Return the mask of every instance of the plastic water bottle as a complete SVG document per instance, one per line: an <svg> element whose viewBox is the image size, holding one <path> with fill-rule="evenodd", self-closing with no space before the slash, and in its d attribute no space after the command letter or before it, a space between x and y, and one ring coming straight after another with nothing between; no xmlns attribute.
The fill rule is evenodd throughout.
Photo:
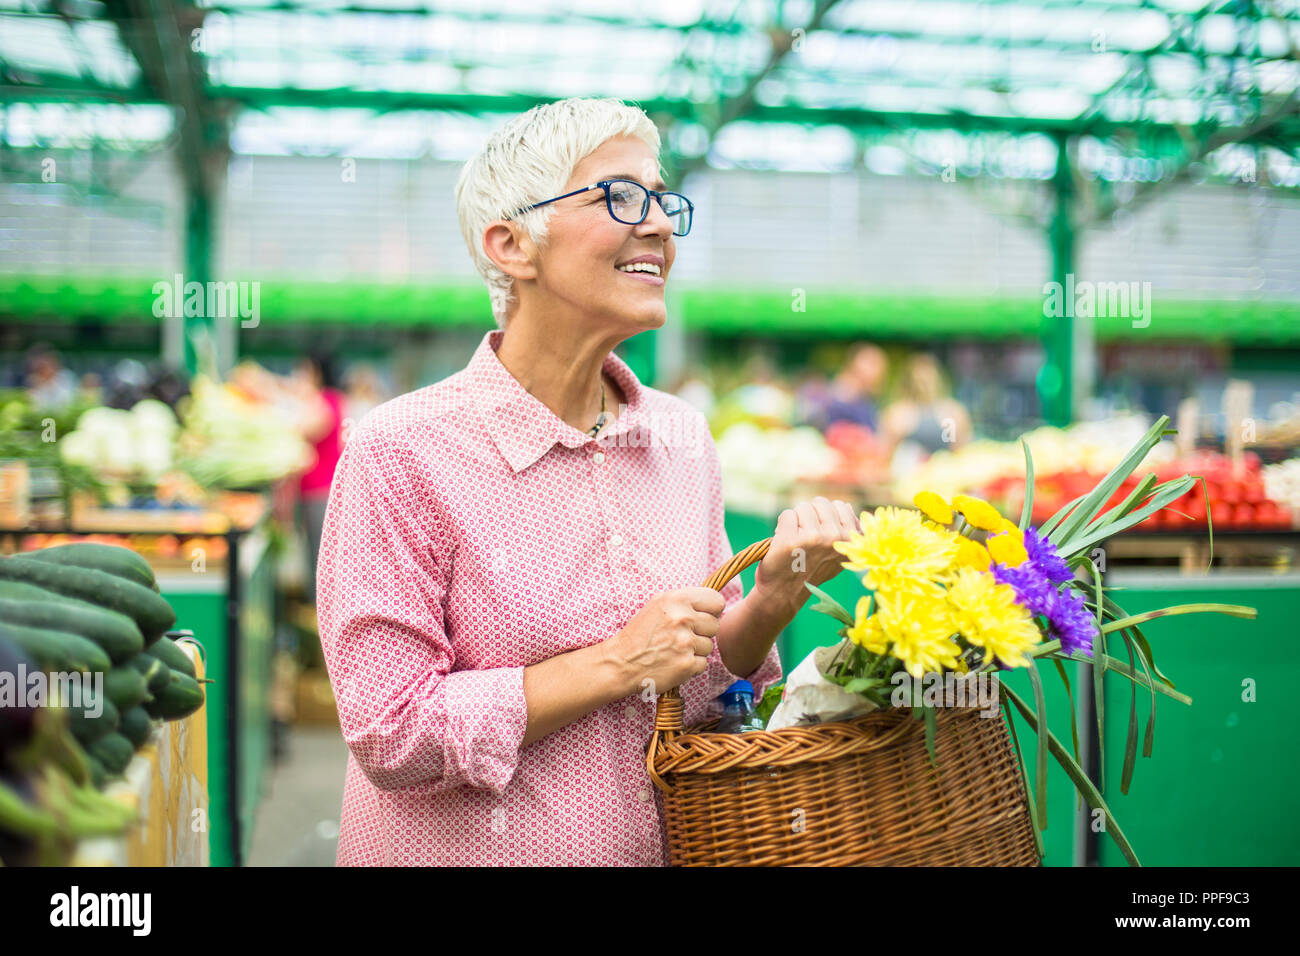
<svg viewBox="0 0 1300 956"><path fill-rule="evenodd" d="M740 733L764 729L763 720L754 712L753 699L753 686L749 681L741 680L732 684L721 697L724 707L724 714L713 732L720 733Z"/></svg>

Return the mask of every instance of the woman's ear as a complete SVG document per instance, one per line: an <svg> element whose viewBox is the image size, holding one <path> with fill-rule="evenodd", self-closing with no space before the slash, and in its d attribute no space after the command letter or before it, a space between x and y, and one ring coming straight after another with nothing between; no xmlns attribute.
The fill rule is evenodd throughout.
<svg viewBox="0 0 1300 956"><path fill-rule="evenodd" d="M535 279L537 274L536 260L537 247L515 224L502 220L495 220L486 227L483 239L483 252L505 273L516 279Z"/></svg>

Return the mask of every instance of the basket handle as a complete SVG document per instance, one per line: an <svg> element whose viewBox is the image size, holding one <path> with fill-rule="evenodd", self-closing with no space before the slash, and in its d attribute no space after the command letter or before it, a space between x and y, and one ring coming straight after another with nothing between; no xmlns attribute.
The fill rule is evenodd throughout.
<svg viewBox="0 0 1300 956"><path fill-rule="evenodd" d="M654 756L661 741L672 740L683 728L683 713L684 703L676 686L658 696L653 736L647 758L647 769L652 779L660 789L668 789L656 772L654 766ZM773 539L769 537L752 544L734 555L718 569L702 585L720 591L734 577L747 567L761 560L767 554Z"/></svg>

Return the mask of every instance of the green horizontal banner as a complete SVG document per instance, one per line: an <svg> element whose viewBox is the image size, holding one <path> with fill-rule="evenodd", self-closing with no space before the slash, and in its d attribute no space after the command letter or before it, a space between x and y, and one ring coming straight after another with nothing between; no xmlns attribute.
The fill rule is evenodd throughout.
<svg viewBox="0 0 1300 956"><path fill-rule="evenodd" d="M1044 316L1044 299L1031 297L966 297L837 290L681 285L675 291L683 324L692 330L735 335L795 336L820 335L923 339L946 335L982 338L1038 337L1053 319ZM415 327L484 326L492 323L487 289L474 279L427 284L339 281L259 280L257 301L258 323L278 327L322 324ZM1093 319L1098 341L1167 339L1280 344L1300 343L1300 302L1200 299L1167 299L1153 295L1140 319L1104 314ZM141 278L0 274L0 317L12 322L104 322L145 325L155 323L155 283L173 284L174 278Z"/></svg>

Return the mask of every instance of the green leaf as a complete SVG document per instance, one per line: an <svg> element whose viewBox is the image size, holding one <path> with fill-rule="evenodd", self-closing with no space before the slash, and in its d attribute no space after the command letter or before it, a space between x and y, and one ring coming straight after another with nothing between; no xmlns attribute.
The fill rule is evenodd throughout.
<svg viewBox="0 0 1300 956"><path fill-rule="evenodd" d="M1147 679L1136 673L1121 661L1107 655L1096 655L1089 657L1080 652L1072 655L1063 655L1063 659L1073 660L1095 665L1095 658L1105 657L1105 668L1107 672L1113 671L1138 684L1150 691L1155 691L1187 705L1192 705L1192 698L1174 689L1166 683Z"/></svg>
<svg viewBox="0 0 1300 956"><path fill-rule="evenodd" d="M1182 614L1211 612L1249 619L1256 619L1258 613L1256 608L1244 606L1212 603L1200 603L1175 606L1134 615L1109 622L1102 629L1103 634L1130 628L1136 624L1145 623L1158 618Z"/></svg>
<svg viewBox="0 0 1300 956"><path fill-rule="evenodd" d="M756 713L766 725L779 702L785 686L784 681L767 687L755 709Z"/></svg>
<svg viewBox="0 0 1300 956"><path fill-rule="evenodd" d="M1028 526L1031 518L1034 495L1034 483L1035 477L1032 457L1029 445L1022 436L1021 441L1025 457L1026 467L1025 490L1025 497L1018 527L1023 532Z"/></svg>
<svg viewBox="0 0 1300 956"><path fill-rule="evenodd" d="M1185 476L1162 484L1153 490L1151 499L1135 511L1107 523L1099 522L1063 537L1057 544L1058 552L1064 557L1072 556L1097 543L1139 524L1152 514L1162 509L1184 495L1195 484L1194 480Z"/></svg>
<svg viewBox="0 0 1300 956"><path fill-rule="evenodd" d="M1133 625L1132 630L1135 635L1139 645L1143 648L1148 662L1156 675L1171 687L1176 687L1173 681L1160 671L1154 660L1154 655L1149 643L1138 626ZM1127 613L1115 602L1109 598L1104 598L1105 612L1116 620L1126 617Z"/></svg>
<svg viewBox="0 0 1300 956"><path fill-rule="evenodd" d="M1150 703L1150 711L1143 743L1143 756L1148 757L1152 756L1154 740L1154 725L1156 714L1156 697L1154 691L1149 691ZM1142 663L1148 687L1153 683L1149 663L1143 654L1141 646L1134 640L1134 644L1139 662ZM1130 631L1130 637L1134 636Z"/></svg>
<svg viewBox="0 0 1300 956"><path fill-rule="evenodd" d="M1063 662L1059 659L1052 659L1057 671L1065 687L1070 708L1072 750L1075 760L1079 761L1079 742L1075 704L1073 700L1071 684Z"/></svg>
<svg viewBox="0 0 1300 956"><path fill-rule="evenodd" d="M1099 760L1099 773L1100 785L1104 789L1105 766L1104 757L1104 675L1107 668L1107 656L1105 652L1105 635L1104 631L1098 635L1096 643L1100 643L1099 649L1094 643L1093 656L1098 659L1090 662L1090 670L1094 699L1094 707L1098 730L1097 741ZM1098 603L1103 603L1105 599L1102 590L1100 571L1089 557L1087 564L1092 575Z"/></svg>
<svg viewBox="0 0 1300 956"><path fill-rule="evenodd" d="M1167 415L1159 418L1148 431L1094 489L1085 496L1082 503L1051 535L1052 542L1060 547L1059 542L1066 541L1090 523L1102 506L1145 458L1160 440L1170 419Z"/></svg>
<svg viewBox="0 0 1300 956"><path fill-rule="evenodd" d="M1139 503L1147 498L1158 481L1158 476L1154 473L1148 473L1135 487L1119 506L1106 514L1116 513L1116 517L1122 517L1128 514L1137 507Z"/></svg>
<svg viewBox="0 0 1300 956"><path fill-rule="evenodd" d="M885 682L879 678L858 677L850 679L844 686L844 689L850 693L859 693L882 686Z"/></svg>
<svg viewBox="0 0 1300 956"><path fill-rule="evenodd" d="M1040 827L1045 830L1048 825L1046 812L1047 763L1048 749L1046 737L1039 733L1035 764L1035 790L1036 806ZM1028 670L1035 701L1035 712L1046 727L1045 698L1041 679L1036 663L1030 665Z"/></svg>
<svg viewBox="0 0 1300 956"><path fill-rule="evenodd" d="M1135 681L1131 688L1131 700L1130 713L1125 745L1125 754L1123 763L1120 788L1122 794L1127 795L1130 786L1136 758L1138 724L1136 704L1137 685ZM1129 656L1129 667L1133 668L1133 651L1131 642L1126 632L1121 631L1120 634L1125 643Z"/></svg>
<svg viewBox="0 0 1300 956"><path fill-rule="evenodd" d="M811 583L805 582L805 587L820 599L810 610L831 616L849 626L854 625L854 618L839 602Z"/></svg>
<svg viewBox="0 0 1300 956"><path fill-rule="evenodd" d="M1012 707L1008 699L1002 698L1002 704L1006 717L1006 722L1013 744L1016 761L1020 769L1027 798L1033 799L1033 791L1021 749L1018 741L1018 737L1013 718ZM1033 833L1040 863L1045 854L1041 831L1037 822L1036 814L1031 811L1028 815Z"/></svg>
<svg viewBox="0 0 1300 956"><path fill-rule="evenodd" d="M1141 865L1133 849L1100 793L1078 763L1073 760L1047 728L1039 729L1039 724L1022 700L1004 683L1000 688L1015 705L1035 733L1046 733L1050 750L1092 808L1102 810L1106 823L1106 830L1130 864L1135 867Z"/></svg>
<svg viewBox="0 0 1300 956"><path fill-rule="evenodd" d="M1080 495L1065 505L1054 515L1038 529L1040 535L1050 538L1050 534L1074 507L1083 501L1086 495Z"/></svg>

